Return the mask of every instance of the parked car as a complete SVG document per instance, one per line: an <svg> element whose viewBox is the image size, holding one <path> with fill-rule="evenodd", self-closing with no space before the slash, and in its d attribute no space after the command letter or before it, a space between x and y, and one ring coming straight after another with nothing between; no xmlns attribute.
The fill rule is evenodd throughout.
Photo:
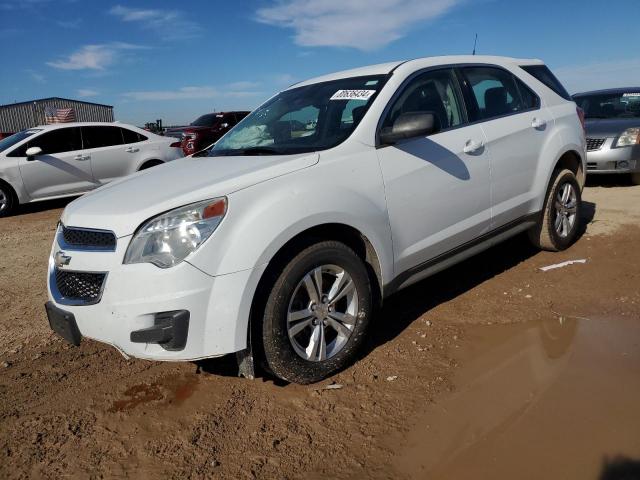
<svg viewBox="0 0 640 480"><path fill-rule="evenodd" d="M36 127L25 130L0 141L0 217L8 215L19 204L81 194L121 177L182 157L182 153L179 142L144 131L134 126L117 123L63 123Z"/></svg>
<svg viewBox="0 0 640 480"><path fill-rule="evenodd" d="M223 112L211 113L200 116L188 126L172 128L166 130L165 135L180 139L185 156L198 152L216 141L232 128L240 121L250 113L246 111L234 111L230 112Z"/></svg>
<svg viewBox="0 0 640 480"><path fill-rule="evenodd" d="M635 88L620 88L587 92L574 95L574 101L585 111L587 142L587 174L628 174L634 184L640 185L640 87Z"/></svg>
<svg viewBox="0 0 640 480"><path fill-rule="evenodd" d="M254 356L271 373L290 382L316 382L351 364L370 326L375 307L392 293L525 230L536 246L553 251L567 249L578 235L585 167L585 137L575 104L537 78L548 71L541 61L479 56L452 56L388 63L322 76L293 86L271 98L218 141L206 157L191 157L151 172L108 185L69 204L63 212L51 252L47 312L52 329L77 346L83 335L112 345L127 355L154 360L192 360L238 352L243 372L250 372Z"/></svg>

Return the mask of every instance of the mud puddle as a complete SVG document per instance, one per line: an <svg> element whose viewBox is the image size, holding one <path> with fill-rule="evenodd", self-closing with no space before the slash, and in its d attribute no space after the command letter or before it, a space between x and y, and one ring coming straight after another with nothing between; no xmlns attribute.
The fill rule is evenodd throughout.
<svg viewBox="0 0 640 480"><path fill-rule="evenodd" d="M461 369L454 379L455 389L431 405L408 437L406 446L394 462L396 470L414 479L484 478L499 479L552 479L640 478L640 336L640 319L620 318L585 319L556 318L552 320L522 324L471 326L466 331L467 346L460 355ZM606 476L621 468L633 469L632 476L618 477Z"/></svg>

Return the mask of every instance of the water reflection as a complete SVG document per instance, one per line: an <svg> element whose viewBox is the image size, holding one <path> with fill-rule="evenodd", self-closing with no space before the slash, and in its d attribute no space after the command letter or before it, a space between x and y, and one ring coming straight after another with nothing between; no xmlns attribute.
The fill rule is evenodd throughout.
<svg viewBox="0 0 640 480"><path fill-rule="evenodd" d="M640 404L640 344L640 322L625 319L581 320L555 317L544 321L519 324L468 327L467 346L460 359L461 369L454 380L457 389L429 406L408 437L408 444L395 461L395 469L411 478L597 478L606 455L625 454L634 458L640 454L640 420L633 405Z"/></svg>

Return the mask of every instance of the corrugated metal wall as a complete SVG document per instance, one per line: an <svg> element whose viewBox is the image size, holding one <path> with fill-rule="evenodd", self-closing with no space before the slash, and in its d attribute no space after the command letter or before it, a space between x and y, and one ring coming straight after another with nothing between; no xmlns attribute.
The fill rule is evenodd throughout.
<svg viewBox="0 0 640 480"><path fill-rule="evenodd" d="M32 127L45 124L45 110L48 107L63 108L74 108L77 121L81 122L85 121L110 122L114 122L113 107L109 106L78 101L57 98L53 98L29 102L25 102L11 105L0 106L0 132L9 132L14 133Z"/></svg>

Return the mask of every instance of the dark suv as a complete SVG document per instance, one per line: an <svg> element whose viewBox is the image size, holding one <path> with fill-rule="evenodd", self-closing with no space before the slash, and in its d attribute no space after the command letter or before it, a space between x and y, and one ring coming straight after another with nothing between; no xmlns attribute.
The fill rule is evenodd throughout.
<svg viewBox="0 0 640 480"><path fill-rule="evenodd" d="M251 112L245 111L233 111L231 112L219 112L206 114L199 117L188 126L169 129L165 132L166 136L176 137L181 139L181 145L185 155L190 155L203 149L215 142L223 135Z"/></svg>

